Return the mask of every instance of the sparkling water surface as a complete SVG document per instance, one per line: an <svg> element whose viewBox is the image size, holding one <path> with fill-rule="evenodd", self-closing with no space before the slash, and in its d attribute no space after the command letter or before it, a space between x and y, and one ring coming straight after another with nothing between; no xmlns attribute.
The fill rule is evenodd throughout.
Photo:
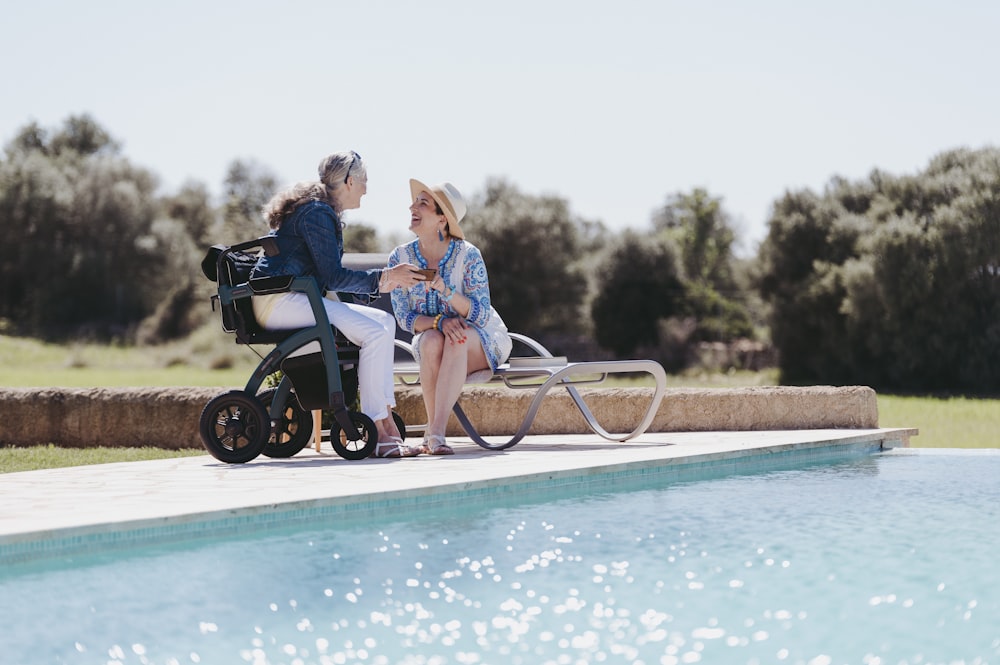
<svg viewBox="0 0 1000 665"><path fill-rule="evenodd" d="M704 480L637 486L630 490L491 507L464 505L364 523L316 524L315 529L3 569L0 573L0 661L11 665L40 663L181 664L279 663L578 664L772 663L897 665L1000 663L1000 453L945 451L900 451L838 463Z"/></svg>

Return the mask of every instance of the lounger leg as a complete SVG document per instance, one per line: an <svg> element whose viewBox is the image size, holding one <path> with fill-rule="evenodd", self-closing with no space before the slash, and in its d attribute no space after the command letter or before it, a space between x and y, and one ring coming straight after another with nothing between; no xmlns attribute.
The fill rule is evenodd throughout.
<svg viewBox="0 0 1000 665"><path fill-rule="evenodd" d="M654 361L625 361L625 363L607 363L599 362L570 365L554 373L542 384L538 387L521 424L514 436L504 443L493 444L486 441L478 433L458 402L452 410L468 435L481 447L493 450L503 450L511 447L521 440L528 432L547 392L554 387L562 387L566 389L591 430L608 441L623 442L638 436L645 432L652 423L664 395L666 387L666 376L662 366ZM573 385L571 379L574 375L595 372L646 372L655 379L656 388L642 420L636 428L626 435L613 435L602 427L579 393Z"/></svg>

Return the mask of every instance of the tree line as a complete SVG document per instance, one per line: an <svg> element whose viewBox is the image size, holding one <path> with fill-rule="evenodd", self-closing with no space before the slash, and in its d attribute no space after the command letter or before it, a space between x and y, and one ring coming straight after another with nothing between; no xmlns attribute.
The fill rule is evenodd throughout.
<svg viewBox="0 0 1000 665"><path fill-rule="evenodd" d="M787 383L851 382L921 393L938 392L997 393L1000 383L1000 149L955 149L936 156L922 173L899 178L877 170L858 183L835 177L821 195L807 190L787 193L775 202L768 235L759 252L759 290L771 309L769 320L774 343L781 351L781 376Z"/></svg>
<svg viewBox="0 0 1000 665"><path fill-rule="evenodd" d="M656 358L673 372L695 365L705 344L731 345L748 339L773 348L783 384L863 384L899 392L995 393L1000 383L1000 150L950 150L934 158L923 173L899 178L877 170L859 182L834 177L822 193L790 190L774 201L766 237L752 259L735 256L736 229L720 198L701 188L668 195L645 229L612 233L603 223L575 215L563 197L527 195L505 179L492 179L471 196L465 227L488 261L494 303L512 329L539 339L557 353ZM200 259L208 245L254 237L267 231L259 210L280 184L266 167L236 159L228 169L221 203L213 202L206 185L191 181L172 193L159 193L156 174L129 162L109 132L84 114L51 131L29 123L6 145L0 165L0 219L8 241L0 246L0 333L58 340L77 338L151 345L187 335L213 317L206 303L214 288L199 272ZM347 251L388 251L395 242L363 224L350 224L344 233Z"/></svg>

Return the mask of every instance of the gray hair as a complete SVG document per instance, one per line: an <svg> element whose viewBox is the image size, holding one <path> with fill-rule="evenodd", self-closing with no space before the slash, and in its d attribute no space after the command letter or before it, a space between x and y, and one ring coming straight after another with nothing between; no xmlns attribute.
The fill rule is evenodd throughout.
<svg viewBox="0 0 1000 665"><path fill-rule="evenodd" d="M323 158L320 162L318 168L319 180L325 185L332 195L341 185L345 184L349 175L367 181L367 173L365 165L360 155L352 150L334 153Z"/></svg>
<svg viewBox="0 0 1000 665"><path fill-rule="evenodd" d="M301 205L309 201L317 200L326 202L340 215L341 207L337 200L336 193L345 183L349 175L367 181L366 168L359 154L353 151L345 151L330 154L321 160L318 167L319 181L299 182L276 194L272 198L263 208L263 213L271 229L279 228L282 222Z"/></svg>

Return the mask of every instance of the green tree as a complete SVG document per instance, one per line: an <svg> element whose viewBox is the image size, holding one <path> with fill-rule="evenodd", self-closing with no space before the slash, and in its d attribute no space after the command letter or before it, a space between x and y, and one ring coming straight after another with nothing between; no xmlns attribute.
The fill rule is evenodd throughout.
<svg viewBox="0 0 1000 665"><path fill-rule="evenodd" d="M653 226L655 231L669 239L679 250L682 273L686 293L683 306L694 322L694 328L689 339L691 343L702 341L727 341L754 336L754 330L744 291L738 287L734 274L735 259L733 248L736 236L729 216L722 207L722 199L711 196L705 189L697 188L688 193L678 193L669 198L667 204L653 216Z"/></svg>
<svg viewBox="0 0 1000 665"><path fill-rule="evenodd" d="M158 215L155 177L144 169L135 167L119 154L118 144L88 115L70 117L62 128L51 134L32 124L21 130L5 148L5 158L0 164L0 222L9 240L0 247L0 314L14 333L46 337L87 334L99 337L124 335L154 307L169 259L152 224Z"/></svg>
<svg viewBox="0 0 1000 665"><path fill-rule="evenodd" d="M379 239L375 228L364 224L347 224L344 229L344 248L345 252L356 253L375 253L379 251Z"/></svg>
<svg viewBox="0 0 1000 665"><path fill-rule="evenodd" d="M49 149L52 154L60 154L75 153L81 155L96 155L100 154L115 155L120 154L120 143L114 140L109 133L90 116L85 114L77 116L70 116L59 130L52 137L49 143Z"/></svg>
<svg viewBox="0 0 1000 665"><path fill-rule="evenodd" d="M780 351L782 380L787 383L867 383L877 388L911 392L953 392L994 393L1000 390L1000 165L1000 149L946 151L932 160L924 173L899 178L877 171L857 184L834 178L822 196L807 192L788 194L776 203L761 255L761 295L772 305L771 337Z"/></svg>
<svg viewBox="0 0 1000 665"><path fill-rule="evenodd" d="M493 303L510 329L539 339L552 334L578 331L581 326L581 307L588 288L587 278L579 262L582 256L581 231L585 224L572 216L566 200L552 196L533 196L522 193L513 185L501 179L488 181L484 193L474 197L467 218L463 223L467 236L482 252L488 268Z"/></svg>
<svg viewBox="0 0 1000 665"><path fill-rule="evenodd" d="M19 154L30 153L36 153L42 155L47 155L49 147L47 138L48 132L34 121L19 130L15 136L5 147L5 152L8 160Z"/></svg>
<svg viewBox="0 0 1000 665"><path fill-rule="evenodd" d="M277 177L270 169L252 160L238 159L230 163L224 183L223 219L218 242L233 244L265 235L269 230L262 214L262 209L275 193L278 187Z"/></svg>
<svg viewBox="0 0 1000 665"><path fill-rule="evenodd" d="M602 287L592 303L592 316L596 340L601 346L613 350L619 357L627 357L642 347L657 347L661 341L659 335L661 321L681 314L685 291L681 278L680 261L676 247L668 239L642 235L626 230L600 267L599 272L602 276Z"/></svg>
<svg viewBox="0 0 1000 665"><path fill-rule="evenodd" d="M837 200L824 199L808 191L789 193L775 203L767 238L760 251L761 272L760 285L762 296L771 306L770 330L773 343L780 352L779 368L784 382L795 384L816 382L822 376L826 382L844 382L850 374L850 345L846 335L846 323L839 308L846 292L839 267L849 260L860 257L857 243L868 224L863 219L849 214Z"/></svg>
<svg viewBox="0 0 1000 665"><path fill-rule="evenodd" d="M148 276L159 288L153 311L148 313L139 323L134 340L141 344L155 344L183 337L191 333L211 316L212 311L208 304L212 295L216 292L214 284L205 279L200 268L200 263L205 251L205 246L197 246L189 232L187 220L168 217L159 217L153 222L150 235L142 241L147 243L163 257L163 274Z"/></svg>
<svg viewBox="0 0 1000 665"><path fill-rule="evenodd" d="M733 257L732 248L736 237L730 220L722 206L722 199L713 197L704 188L696 188L689 193L678 193L669 198L667 204L654 215L653 222L654 230L669 235L679 248L685 279L700 282L722 290L732 289L733 283L732 265Z"/></svg>
<svg viewBox="0 0 1000 665"><path fill-rule="evenodd" d="M212 206L210 192L203 183L191 181L185 183L177 193L161 197L164 216L182 222L197 248L205 248L223 241L214 237L219 229L218 211Z"/></svg>

